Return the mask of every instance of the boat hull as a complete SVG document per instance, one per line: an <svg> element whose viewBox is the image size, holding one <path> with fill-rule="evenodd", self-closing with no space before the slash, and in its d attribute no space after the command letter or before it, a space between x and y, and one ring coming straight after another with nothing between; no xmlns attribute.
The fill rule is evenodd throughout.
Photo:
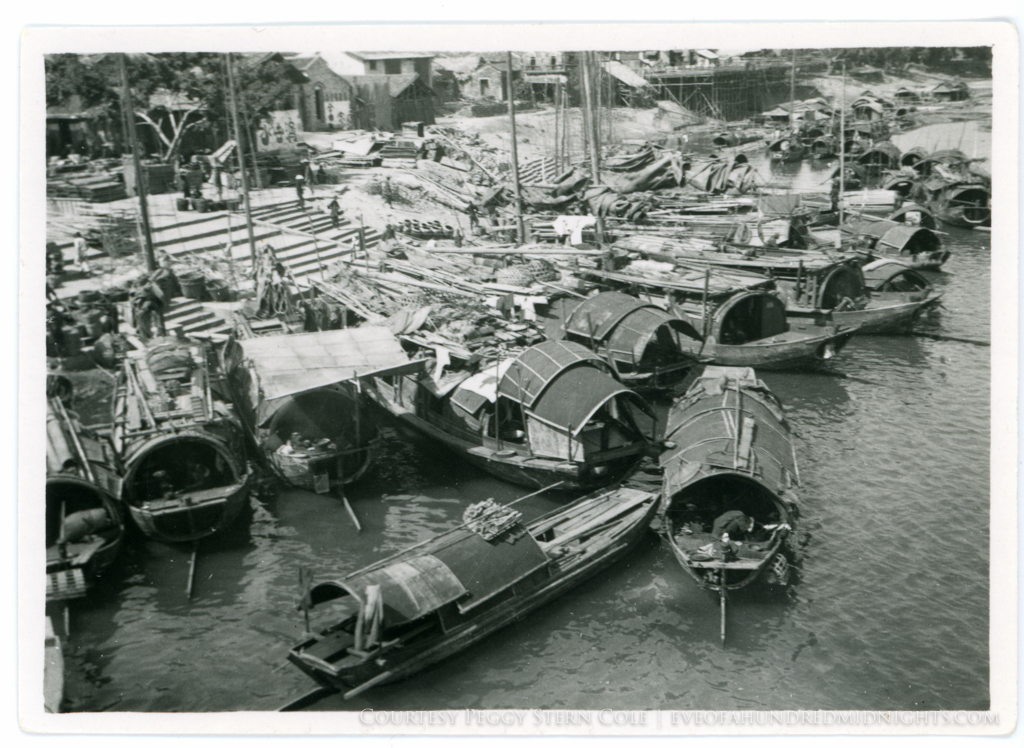
<svg viewBox="0 0 1024 748"><path fill-rule="evenodd" d="M937 304L940 298L936 296L924 300L876 307L870 305L862 310L837 312L833 311L833 317L838 324L859 325L858 334L905 334L911 331L916 321L925 310Z"/></svg>
<svg viewBox="0 0 1024 748"><path fill-rule="evenodd" d="M250 471L243 476L241 482L218 490L216 496L206 497L184 497L170 505L156 506L146 503L128 506L130 515L140 530L148 536L166 543L191 542L217 533L232 524L241 513L246 504L256 477L254 472Z"/></svg>
<svg viewBox="0 0 1024 748"><path fill-rule="evenodd" d="M723 366L754 367L758 369L781 370L803 368L816 366L832 358L842 350L857 330L851 328L832 331L818 335L800 335L794 332L785 333L763 340L741 345L725 345L713 343L704 347L701 355L711 358L710 363Z"/></svg>
<svg viewBox="0 0 1024 748"><path fill-rule="evenodd" d="M316 667L296 653L303 644L289 652L289 660L320 685L344 691L365 684L372 679L374 687L403 680L471 646L551 601L610 566L632 549L644 535L659 506L658 500L651 500L650 504L638 519L619 533L614 539L584 562L571 562L554 572L547 582L525 597L515 596L492 607L463 624L449 630L438 640L431 640L418 647L403 647L378 659L367 661L364 666L335 673Z"/></svg>
<svg viewBox="0 0 1024 748"><path fill-rule="evenodd" d="M481 440L472 441L461 438L437 426L391 400L375 387L369 386L364 391L371 400L398 421L399 425L418 435L440 444L468 462L501 480L523 486L540 488L560 482L559 491L588 491L614 484L635 470L647 452L646 445L639 444L622 451L621 455L603 460L598 466L534 456L515 449L492 449L483 444Z"/></svg>

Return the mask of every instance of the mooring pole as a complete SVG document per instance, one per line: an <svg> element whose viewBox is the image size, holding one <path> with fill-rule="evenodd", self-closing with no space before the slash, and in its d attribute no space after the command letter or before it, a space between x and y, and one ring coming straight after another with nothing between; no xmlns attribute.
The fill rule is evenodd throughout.
<svg viewBox="0 0 1024 748"><path fill-rule="evenodd" d="M508 100L511 132L511 154L517 224L518 245L525 244L525 228L519 174L519 168L517 152L517 142L513 77L513 64L512 53L507 51Z"/></svg>
<svg viewBox="0 0 1024 748"><path fill-rule="evenodd" d="M241 131L237 106L232 59L230 53L225 53L225 59L228 81L230 107L236 143L236 152L240 170L240 177L243 195L243 201L246 218L247 230L253 269L257 267L258 261L252 224L252 217L247 175L242 145Z"/></svg>
<svg viewBox="0 0 1024 748"><path fill-rule="evenodd" d="M140 158L138 151L134 109L132 103L126 60L126 55L123 53L118 56L122 89L122 104L124 117L128 131L127 135L130 143L142 228L144 249L147 268L149 272L155 271L157 267L151 233L145 185Z"/></svg>

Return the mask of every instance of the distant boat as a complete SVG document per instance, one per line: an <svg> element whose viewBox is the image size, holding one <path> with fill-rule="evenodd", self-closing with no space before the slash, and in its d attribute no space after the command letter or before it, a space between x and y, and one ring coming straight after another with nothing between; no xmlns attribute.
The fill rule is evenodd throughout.
<svg viewBox="0 0 1024 748"><path fill-rule="evenodd" d="M660 459L663 470L662 531L679 563L700 586L720 593L722 612L722 637L725 641L725 593L748 586L758 580L779 586L788 584L794 553L792 539L798 514L797 488L800 481L793 442L780 402L750 368L708 367L670 411L666 431L666 448Z"/></svg>
<svg viewBox="0 0 1024 748"><path fill-rule="evenodd" d="M316 607L335 601L341 609L332 614L337 622L293 647L287 658L321 686L343 691L346 700L381 684L401 680L458 653L564 593L618 560L639 541L658 508L658 495L621 487L597 492L524 524L517 511L489 500L466 510L467 523L354 573L310 587L303 606Z"/></svg>
<svg viewBox="0 0 1024 748"><path fill-rule="evenodd" d="M548 340L515 356L496 360L473 369L448 373L436 381L429 375L380 376L369 380L363 392L405 425L447 447L471 463L501 479L523 485L541 487L560 480L568 490L588 490L613 483L631 472L645 455L654 437L654 416L645 400L616 380L607 361L577 343Z"/></svg>
<svg viewBox="0 0 1024 748"><path fill-rule="evenodd" d="M787 317L795 323L815 322L823 312L829 312L836 324L857 327L858 334L897 334L910 332L917 319L928 309L938 304L942 295L929 285L925 287L899 291L894 290L884 293L873 291L866 281L863 271L855 261L836 262L827 268L812 270L778 282L780 287L788 294Z"/></svg>
<svg viewBox="0 0 1024 748"><path fill-rule="evenodd" d="M806 151L805 146L800 142L800 138L795 134L791 134L779 138L769 143L767 151L771 162L790 163L801 161Z"/></svg>
<svg viewBox="0 0 1024 748"><path fill-rule="evenodd" d="M771 288L773 282L768 279L750 279L755 287L736 285L725 290L720 286L728 281L724 272L715 269L707 300L703 297L702 280L706 270L680 270L675 282L647 275L641 279L625 274L591 270L587 273L622 286L633 285L663 294L661 303L672 308L677 319L685 316L694 335L678 335L672 342L679 347L679 356L688 356L691 366L697 361L726 366L754 366L767 369L790 369L814 366L839 354L856 330L832 325L825 314L809 325L803 322L792 324L787 320L785 303ZM589 297L596 300L613 294L631 299L627 294L611 292ZM597 340L595 349L607 355L607 345ZM657 306L633 299L634 308Z"/></svg>
<svg viewBox="0 0 1024 748"><path fill-rule="evenodd" d="M59 399L53 398L47 404L46 498L45 511L47 602L63 601L85 596L96 580L115 559L124 535L124 520L116 498L119 482L112 446L103 438L82 426L75 416L67 411Z"/></svg>
<svg viewBox="0 0 1024 748"><path fill-rule="evenodd" d="M911 195L915 201L924 205L945 224L966 228L991 226L991 177L971 167L979 159L970 159L963 153L957 150L936 151L915 163L912 167L920 176Z"/></svg>
<svg viewBox="0 0 1024 748"><path fill-rule="evenodd" d="M929 228L890 220L861 218L850 220L840 228L846 239L863 243L864 247L879 259L883 257L895 258L916 269L938 270L949 259L951 252L943 247L940 237Z"/></svg>
<svg viewBox="0 0 1024 748"><path fill-rule="evenodd" d="M202 343L176 338L156 338L144 350L130 352L119 375L114 401L113 442L125 471L120 496L137 525L147 535L166 542L194 541L224 529L238 516L246 502L255 476L247 461L242 427L230 404L219 394L222 386L211 350Z"/></svg>

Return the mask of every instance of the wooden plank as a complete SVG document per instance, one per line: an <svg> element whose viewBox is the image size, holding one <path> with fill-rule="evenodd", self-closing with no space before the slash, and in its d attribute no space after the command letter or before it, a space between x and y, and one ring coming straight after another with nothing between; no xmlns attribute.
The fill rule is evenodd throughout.
<svg viewBox="0 0 1024 748"><path fill-rule="evenodd" d="M574 539L583 535L589 530L596 527L627 512L638 505L651 498L652 494L629 490L636 495L601 514L596 518L548 544L547 548L565 544Z"/></svg>

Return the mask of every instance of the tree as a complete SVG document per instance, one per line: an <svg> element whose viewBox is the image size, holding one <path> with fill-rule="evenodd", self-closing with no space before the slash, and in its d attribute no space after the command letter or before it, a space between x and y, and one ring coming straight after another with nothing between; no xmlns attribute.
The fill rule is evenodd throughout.
<svg viewBox="0 0 1024 748"><path fill-rule="evenodd" d="M230 139L230 123L223 55L211 53L128 54L127 61L133 109L140 123L155 134L163 161L171 161L177 154L187 133L195 130L212 132L225 140ZM45 57L47 105L66 103L76 95L84 107L104 107L114 117L119 117L121 87L116 55L89 55L59 54ZM236 83L240 110L249 129L291 96L297 72L278 55L240 55L235 58Z"/></svg>

